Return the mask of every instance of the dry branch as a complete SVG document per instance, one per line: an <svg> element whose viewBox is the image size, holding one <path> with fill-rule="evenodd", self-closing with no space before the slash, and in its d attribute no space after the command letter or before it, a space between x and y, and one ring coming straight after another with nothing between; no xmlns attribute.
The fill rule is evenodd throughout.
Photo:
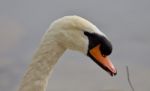
<svg viewBox="0 0 150 91"><path fill-rule="evenodd" d="M130 78L129 70L128 66L126 66L127 76L128 82L130 87L132 91L135 91L131 81Z"/></svg>

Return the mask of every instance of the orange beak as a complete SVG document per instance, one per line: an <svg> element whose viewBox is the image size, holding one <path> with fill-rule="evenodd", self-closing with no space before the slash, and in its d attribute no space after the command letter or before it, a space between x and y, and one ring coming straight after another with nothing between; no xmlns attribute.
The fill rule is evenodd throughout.
<svg viewBox="0 0 150 91"><path fill-rule="evenodd" d="M113 76L117 74L117 71L114 66L110 60L108 56L106 56L102 55L99 48L100 48L100 45L95 46L97 47L92 48L89 52L91 56L96 60L93 60L105 70L110 73L111 76Z"/></svg>

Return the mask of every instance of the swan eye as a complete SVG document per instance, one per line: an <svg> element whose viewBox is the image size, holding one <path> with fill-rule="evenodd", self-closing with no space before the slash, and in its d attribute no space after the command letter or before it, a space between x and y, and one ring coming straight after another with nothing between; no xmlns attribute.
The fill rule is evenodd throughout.
<svg viewBox="0 0 150 91"><path fill-rule="evenodd" d="M99 40L99 35L95 33L84 32L84 34L88 37L89 43L89 49L91 49L98 45L99 44L101 44Z"/></svg>
<svg viewBox="0 0 150 91"><path fill-rule="evenodd" d="M111 43L105 36L97 34L98 33L94 33L84 32L84 34L88 37L89 41L89 50L93 48L98 45L100 45L99 50L101 51L102 55L107 56L111 54L112 50L112 44Z"/></svg>

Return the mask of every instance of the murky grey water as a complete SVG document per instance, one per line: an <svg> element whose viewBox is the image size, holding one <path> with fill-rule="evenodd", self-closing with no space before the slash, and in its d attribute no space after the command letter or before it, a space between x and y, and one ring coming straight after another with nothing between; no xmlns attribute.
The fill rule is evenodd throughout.
<svg viewBox="0 0 150 91"><path fill-rule="evenodd" d="M150 10L149 12L150 4L150 0L120 0L115 0L111 1L103 0L82 0L84 1L79 0L47 1L28 0L24 1L14 0L2 0L0 3L0 41L1 45L0 50L0 91L16 91L19 85L20 79L21 79L26 68L30 64L30 60L36 48L39 41L43 34L46 30L51 22L59 17L66 15L79 15L91 21L105 33L111 40L113 44L114 48L112 55L110 56L112 60L114 65L118 68L118 75L112 78L104 71L100 68L86 56L80 53L71 51L67 51L61 58L59 62L55 67L55 70L49 82L47 91L130 91L130 89L126 77L126 73L125 66L128 65L130 69L131 77L134 86L136 91L149 91L150 77L149 65L150 43L149 38L150 40Z"/></svg>

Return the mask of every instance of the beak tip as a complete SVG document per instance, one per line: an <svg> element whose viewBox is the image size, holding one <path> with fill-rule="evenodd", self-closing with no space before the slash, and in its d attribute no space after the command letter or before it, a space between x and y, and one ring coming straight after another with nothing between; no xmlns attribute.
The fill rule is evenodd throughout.
<svg viewBox="0 0 150 91"><path fill-rule="evenodd" d="M114 72L110 72L110 74L112 77L117 75L117 70Z"/></svg>

